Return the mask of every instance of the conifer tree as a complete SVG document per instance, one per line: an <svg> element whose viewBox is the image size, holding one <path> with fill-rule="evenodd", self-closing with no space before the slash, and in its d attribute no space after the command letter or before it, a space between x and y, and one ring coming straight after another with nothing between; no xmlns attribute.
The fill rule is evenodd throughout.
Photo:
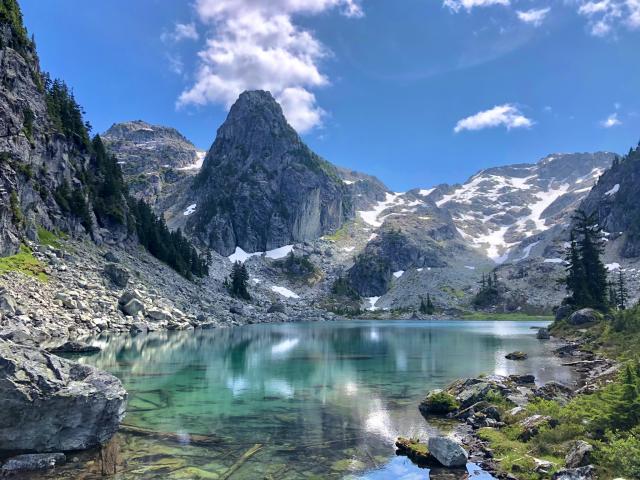
<svg viewBox="0 0 640 480"><path fill-rule="evenodd" d="M566 282L567 288L571 293L570 303L577 308L590 307L606 311L608 304L607 297L608 292L607 271L600 258L604 250L602 230L598 224L594 214L588 215L579 209L574 218L574 227L572 231L570 246L567 255L567 275Z"/></svg>
<svg viewBox="0 0 640 480"><path fill-rule="evenodd" d="M249 278L248 272L245 265L237 260L233 265L230 277L230 292L233 296L247 300L249 300L250 296L247 289L247 285Z"/></svg>
<svg viewBox="0 0 640 480"><path fill-rule="evenodd" d="M628 291L626 286L626 282L621 267L619 271L617 283L616 288L616 300L617 300L616 304L617 308L621 310L625 310L628 297Z"/></svg>

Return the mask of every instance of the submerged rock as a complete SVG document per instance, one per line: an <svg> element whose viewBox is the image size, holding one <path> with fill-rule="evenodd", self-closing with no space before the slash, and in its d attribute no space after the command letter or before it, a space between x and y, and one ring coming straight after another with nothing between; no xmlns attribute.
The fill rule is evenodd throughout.
<svg viewBox="0 0 640 480"><path fill-rule="evenodd" d="M437 389L430 392L424 400L420 403L419 408L420 411L423 416L436 415L445 415L450 413L459 409L460 405L454 396L439 389Z"/></svg>
<svg viewBox="0 0 640 480"><path fill-rule="evenodd" d="M440 436L429 437L428 444L428 449L432 456L445 467L463 467L467 464L468 455L462 446L455 441L449 438Z"/></svg>
<svg viewBox="0 0 640 480"><path fill-rule="evenodd" d="M26 471L41 470L48 469L60 464L66 463L66 456L62 453L46 453L44 454L29 454L19 455L8 459L3 465L0 471L3 475L8 475Z"/></svg>
<svg viewBox="0 0 640 480"><path fill-rule="evenodd" d="M100 352L101 349L99 347L78 342L74 341L69 341L57 347L47 349L51 353L58 354L62 353L81 354L91 354Z"/></svg>
<svg viewBox="0 0 640 480"><path fill-rule="evenodd" d="M105 443L113 436L125 414L127 394L119 380L113 376L89 366L69 361L40 349L16 345L12 342L0 341L0 431L0 451L51 452L86 449Z"/></svg>
<svg viewBox="0 0 640 480"><path fill-rule="evenodd" d="M515 351L510 353L505 356L506 359L519 361L524 360L528 358L528 354L524 352L519 351Z"/></svg>
<svg viewBox="0 0 640 480"><path fill-rule="evenodd" d="M433 463L433 457L430 455L429 450L426 444L422 443L417 439L408 439L400 437L395 443L397 450L396 454L406 456L418 465L425 465L423 464Z"/></svg>

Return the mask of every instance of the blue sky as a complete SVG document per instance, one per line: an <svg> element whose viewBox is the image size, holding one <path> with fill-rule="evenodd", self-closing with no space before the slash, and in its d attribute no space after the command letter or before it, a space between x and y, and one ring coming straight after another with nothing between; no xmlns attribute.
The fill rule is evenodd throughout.
<svg viewBox="0 0 640 480"><path fill-rule="evenodd" d="M115 122L136 119L175 127L203 149L210 147L232 101L245 88L268 88L280 100L289 119L312 148L333 163L374 174L396 191L462 181L479 169L500 164L534 161L550 153L605 150L625 152L640 139L640 0L397 0L111 0L102 3L83 0L21 0L26 26L35 36L43 69L65 80L74 90L96 132L102 132Z"/></svg>

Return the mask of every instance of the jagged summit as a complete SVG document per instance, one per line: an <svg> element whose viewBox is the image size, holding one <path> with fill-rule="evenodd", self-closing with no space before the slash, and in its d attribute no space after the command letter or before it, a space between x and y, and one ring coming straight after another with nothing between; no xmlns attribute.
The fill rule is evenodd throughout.
<svg viewBox="0 0 640 480"><path fill-rule="evenodd" d="M231 109L204 161L203 167L195 180L193 189L188 195L190 205L196 205L189 215L185 229L198 237L202 243L228 256L237 246L248 252L268 250L295 242L311 240L339 228L346 219L353 216L353 207L347 185L341 179L337 168L311 151L287 122L281 108L268 91L249 91L241 94Z"/></svg>

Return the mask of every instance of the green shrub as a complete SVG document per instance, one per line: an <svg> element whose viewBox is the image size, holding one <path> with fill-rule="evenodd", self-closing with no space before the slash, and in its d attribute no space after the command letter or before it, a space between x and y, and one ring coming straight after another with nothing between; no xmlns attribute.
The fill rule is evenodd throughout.
<svg viewBox="0 0 640 480"><path fill-rule="evenodd" d="M441 415L447 414L460 408L460 404L453 395L445 392L436 392L429 395L423 402L430 413Z"/></svg>

